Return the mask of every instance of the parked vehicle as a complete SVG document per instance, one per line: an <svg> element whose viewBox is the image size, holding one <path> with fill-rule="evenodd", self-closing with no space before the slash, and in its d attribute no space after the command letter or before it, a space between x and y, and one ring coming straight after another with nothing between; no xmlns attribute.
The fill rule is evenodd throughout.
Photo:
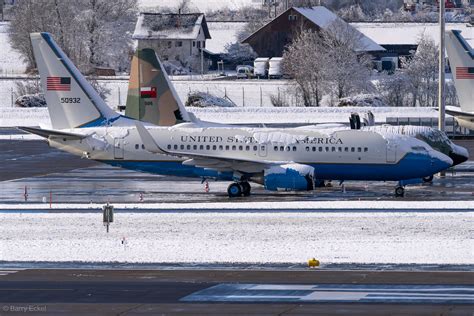
<svg viewBox="0 0 474 316"><path fill-rule="evenodd" d="M236 67L237 73L237 79L247 79L252 78L254 74L253 71L253 67L245 65L240 65Z"/></svg>
<svg viewBox="0 0 474 316"><path fill-rule="evenodd" d="M256 58L254 62L254 76L258 78L266 78L268 75L269 62L270 58L266 57L258 57L260 58Z"/></svg>
<svg viewBox="0 0 474 316"><path fill-rule="evenodd" d="M282 63L283 58L281 57L272 57L269 62L269 66L268 75L269 79L276 78L283 78Z"/></svg>

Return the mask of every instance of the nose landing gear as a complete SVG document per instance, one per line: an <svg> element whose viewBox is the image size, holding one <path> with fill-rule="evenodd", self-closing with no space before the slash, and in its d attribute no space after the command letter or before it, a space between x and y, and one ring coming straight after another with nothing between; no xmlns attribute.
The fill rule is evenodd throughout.
<svg viewBox="0 0 474 316"><path fill-rule="evenodd" d="M244 196L250 196L251 191L251 187L249 183L245 181L237 183L238 182L231 183L228 187L227 191L230 198Z"/></svg>

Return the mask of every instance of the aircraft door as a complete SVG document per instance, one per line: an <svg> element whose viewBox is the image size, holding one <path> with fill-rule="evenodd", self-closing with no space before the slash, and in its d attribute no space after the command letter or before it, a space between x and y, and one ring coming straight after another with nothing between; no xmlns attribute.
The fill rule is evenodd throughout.
<svg viewBox="0 0 474 316"><path fill-rule="evenodd" d="M387 155L386 159L388 163L395 163L397 159L397 146L394 144L388 144L387 149Z"/></svg>
<svg viewBox="0 0 474 316"><path fill-rule="evenodd" d="M260 157L266 157L267 155L267 146L265 145L258 145L258 152Z"/></svg>
<svg viewBox="0 0 474 316"><path fill-rule="evenodd" d="M114 158L117 159L124 159L124 139L122 138L115 138L114 141Z"/></svg>

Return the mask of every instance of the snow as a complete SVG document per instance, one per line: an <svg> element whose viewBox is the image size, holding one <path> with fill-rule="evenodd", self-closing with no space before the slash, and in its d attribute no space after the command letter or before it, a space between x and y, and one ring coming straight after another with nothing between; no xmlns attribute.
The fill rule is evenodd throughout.
<svg viewBox="0 0 474 316"><path fill-rule="evenodd" d="M224 53L226 44L234 43L238 41L237 36L238 33L243 30L246 24L245 22L207 22L209 31L211 35L211 39L206 40L206 48L210 51L214 53Z"/></svg>
<svg viewBox="0 0 474 316"><path fill-rule="evenodd" d="M439 44L439 27L437 23L350 23L353 26L366 36L381 45L385 45L389 44L394 45L405 44L414 45L418 43L421 36L425 35L434 40L436 44ZM465 23L446 23L446 30L450 30L454 29L462 31L462 35L473 47L474 41L474 28L469 26Z"/></svg>
<svg viewBox="0 0 474 316"><path fill-rule="evenodd" d="M181 14L181 22L184 24L179 28L174 27L177 19L176 15L172 15L153 13L140 13L132 39L160 39L164 38L173 39L197 39L199 34L204 16L203 14Z"/></svg>
<svg viewBox="0 0 474 316"><path fill-rule="evenodd" d="M196 7L200 12L205 12L209 10L226 9L226 8L233 9L237 9L242 7L251 5L253 6L257 5L261 5L261 0L233 0L229 1L215 0L191 0L190 4L192 7ZM158 1L154 0L138 0L138 4L140 8L144 9L149 8L154 8L158 6L168 6L172 7L177 5L177 1L165 2Z"/></svg>
<svg viewBox="0 0 474 316"><path fill-rule="evenodd" d="M335 14L323 6L318 6L310 8L304 7L295 7L294 9L301 14L318 26L324 29L326 29L330 27L332 23L338 20L346 24L346 22L341 19ZM368 37L364 34L360 34L362 35L359 49L362 51L384 51L385 49L378 44L372 38ZM355 31L358 33L357 28Z"/></svg>
<svg viewBox="0 0 474 316"><path fill-rule="evenodd" d="M0 22L0 74L19 74L24 73L26 69L26 65L22 61L22 57L17 51L13 50L10 44L8 34L9 22Z"/></svg>
<svg viewBox="0 0 474 316"><path fill-rule="evenodd" d="M102 213L0 214L0 256L2 261L50 261L162 263L304 263L308 258L315 257L324 263L351 263L472 264L474 258L471 228L473 224L473 214L469 212L448 212L425 213L397 212L282 212L275 213L212 212L208 213L116 213L108 235L102 226Z"/></svg>
<svg viewBox="0 0 474 316"><path fill-rule="evenodd" d="M188 107L185 109L203 121L215 122L223 124L273 124L277 123L284 124L288 123L299 124L336 123L348 123L350 115L354 112L363 113L370 108L364 107L344 107L340 108L330 107L311 108L299 107L229 107L225 108L219 107L210 107L204 108ZM41 125L46 128L51 125L47 108L16 108L0 107L0 127L19 126L37 126ZM375 114L376 123L386 123L387 119L396 118L427 118L436 120L438 113L435 108L378 107L369 109ZM448 115L448 124L452 118ZM329 124L322 127L325 128L329 127Z"/></svg>
<svg viewBox="0 0 474 316"><path fill-rule="evenodd" d="M420 201L379 200L375 201L328 201L262 202L220 203L121 203L114 204L115 209L126 210L160 210L164 211L173 210L218 211L245 210L254 211L277 210L281 211L290 210L347 210L362 211L381 210L402 211L421 210L425 211L462 210L474 210L474 201ZM49 204L37 204L33 203L23 204L0 204L0 210L24 210L29 211L40 210L44 210L48 211L50 208ZM100 209L103 204L57 203L52 203L52 210L65 210L72 209L83 210Z"/></svg>

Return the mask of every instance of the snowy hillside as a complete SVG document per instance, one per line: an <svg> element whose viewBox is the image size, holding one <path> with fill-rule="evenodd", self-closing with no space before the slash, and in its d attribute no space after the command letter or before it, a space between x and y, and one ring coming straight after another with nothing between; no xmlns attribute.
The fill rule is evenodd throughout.
<svg viewBox="0 0 474 316"><path fill-rule="evenodd" d="M226 1L218 0L192 0L190 5L197 7L201 12L205 12L209 10L213 10L220 9L224 8L235 9L248 5L261 4L261 0L230 0ZM157 6L167 6L172 7L178 4L177 0L165 2L159 2L155 0L138 0L140 8L144 9L149 8L153 8Z"/></svg>
<svg viewBox="0 0 474 316"><path fill-rule="evenodd" d="M0 75L5 74L13 74L24 73L26 68L24 63L21 61L21 57L19 53L13 50L9 42L8 33L9 23L5 22L0 22Z"/></svg>

